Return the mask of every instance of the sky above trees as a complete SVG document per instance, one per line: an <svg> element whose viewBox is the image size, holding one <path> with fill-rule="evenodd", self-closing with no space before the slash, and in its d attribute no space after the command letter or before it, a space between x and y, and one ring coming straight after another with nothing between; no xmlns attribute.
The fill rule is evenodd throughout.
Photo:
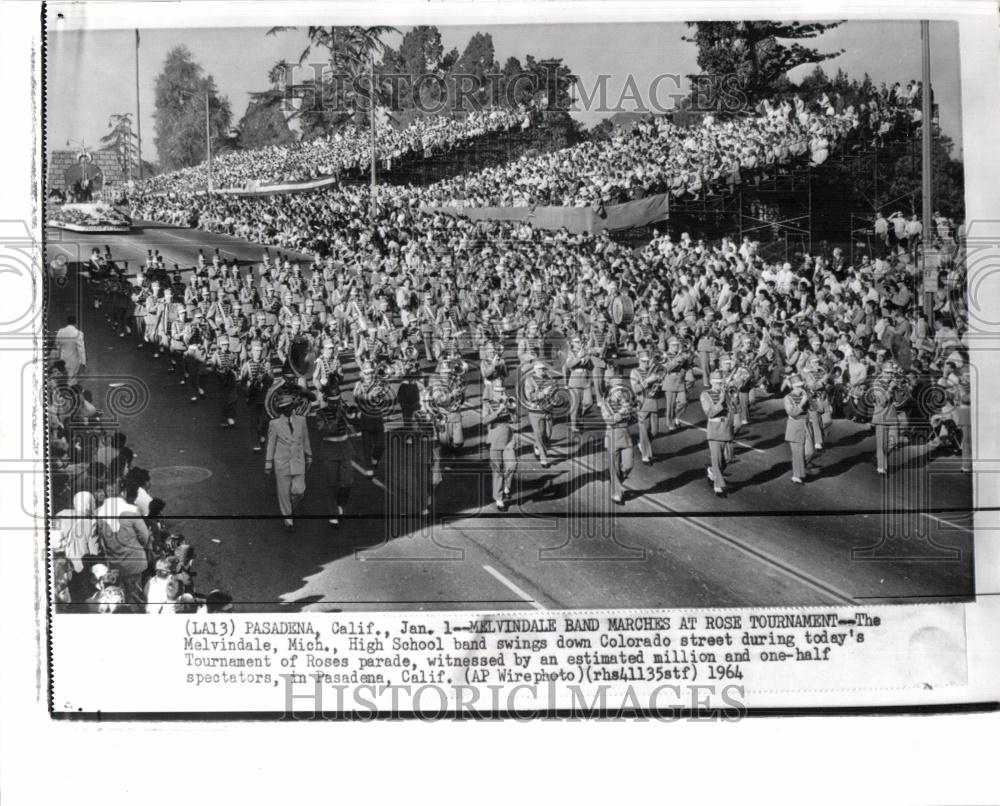
<svg viewBox="0 0 1000 806"><path fill-rule="evenodd" d="M663 105L669 106L669 93L687 91L686 75L698 72L696 47L681 38L691 33L682 23L642 24L605 24L502 25L490 26L439 26L444 57L456 49L460 56L476 33L491 34L496 59L502 67L512 55L523 62L529 54L538 58L559 57L579 76L586 94L594 95L604 74L607 99L614 106L630 78L649 105L653 80L663 72L682 76L680 89L661 81L655 93ZM83 140L91 147L97 147L112 114L135 111L134 35L131 30L115 31L59 32L48 37L47 118L49 149L65 147L66 140ZM143 30L140 54L140 91L144 160L157 157L153 143L155 83L170 50L183 43L229 103L234 123L242 117L252 93L267 89L267 73L280 59L296 62L306 43L304 30L289 30L267 38L265 28ZM858 78L867 71L876 83L920 78L919 26L917 22L850 22L809 41L823 52L845 51L823 65L831 76L839 68ZM961 135L957 26L951 23L932 23L932 51L936 102L940 105L942 130L960 145ZM608 115L607 110L580 110L573 115L589 128ZM388 36L385 44L399 50L406 27L401 34ZM804 65L791 74L798 81L810 68ZM625 109L635 103L626 98Z"/></svg>

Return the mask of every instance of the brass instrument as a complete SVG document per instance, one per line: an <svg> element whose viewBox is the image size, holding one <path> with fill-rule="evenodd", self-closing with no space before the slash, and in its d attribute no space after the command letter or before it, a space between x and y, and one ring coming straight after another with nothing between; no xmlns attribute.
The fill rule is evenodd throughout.
<svg viewBox="0 0 1000 806"><path fill-rule="evenodd" d="M469 370L469 363L460 357L456 357L445 359L447 367L447 373L454 378L461 378L463 382Z"/></svg>
<svg viewBox="0 0 1000 806"><path fill-rule="evenodd" d="M893 402L897 407L906 404L912 397L912 387L911 382L908 376L904 375L893 379L889 386L889 394Z"/></svg>
<svg viewBox="0 0 1000 806"><path fill-rule="evenodd" d="M361 401L355 400L357 407L366 413L375 415L387 413L391 408L394 402L394 395L391 388L385 380L383 375L377 373L373 382L367 387L361 386L362 397Z"/></svg>
<svg viewBox="0 0 1000 806"><path fill-rule="evenodd" d="M681 350L674 354L669 353L663 354L663 374L666 375L680 370L691 360L691 354L683 349L682 346Z"/></svg>
<svg viewBox="0 0 1000 806"><path fill-rule="evenodd" d="M736 364L725 380L724 388L729 392L738 393L741 389L752 377L750 369L746 366L742 364Z"/></svg>
<svg viewBox="0 0 1000 806"><path fill-rule="evenodd" d="M827 397L827 386L829 382L829 374L824 371L813 374L810 370L802 373L805 388L810 397L809 406L810 411L817 411L821 402L825 401Z"/></svg>
<svg viewBox="0 0 1000 806"><path fill-rule="evenodd" d="M354 403L341 399L339 405L345 417L349 421L357 420L360 416L360 409ZM328 406L333 407L334 403L330 402Z"/></svg>
<svg viewBox="0 0 1000 806"><path fill-rule="evenodd" d="M456 413L461 410L464 399L464 389L456 384L454 378L442 378L433 386L431 391L430 402L435 410L445 413Z"/></svg>
<svg viewBox="0 0 1000 806"><path fill-rule="evenodd" d="M614 385L608 391L606 395L600 402L602 414L608 426L629 425L636 417L638 406L636 395L630 387L625 385Z"/></svg>
<svg viewBox="0 0 1000 806"><path fill-rule="evenodd" d="M651 383L654 378L657 383L661 383L665 377L668 371L668 356L664 353L660 351L655 351L650 354L650 366L643 386L648 387Z"/></svg>
<svg viewBox="0 0 1000 806"><path fill-rule="evenodd" d="M411 378L419 373L419 352L416 346L409 342L404 344L400 357L399 355L387 368L385 372L385 378L401 379Z"/></svg>
<svg viewBox="0 0 1000 806"><path fill-rule="evenodd" d="M539 380L536 394L527 400L529 406L535 410L548 412L555 408L556 404L556 397L559 391L559 387L554 378L546 375Z"/></svg>
<svg viewBox="0 0 1000 806"><path fill-rule="evenodd" d="M812 404L812 398L804 389L798 390L793 389L789 394L789 396L794 404L798 407L800 412L804 412Z"/></svg>

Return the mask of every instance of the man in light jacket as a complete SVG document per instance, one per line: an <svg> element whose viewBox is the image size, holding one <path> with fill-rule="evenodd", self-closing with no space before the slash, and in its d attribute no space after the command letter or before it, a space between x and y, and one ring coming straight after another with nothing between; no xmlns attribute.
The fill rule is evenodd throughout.
<svg viewBox="0 0 1000 806"><path fill-rule="evenodd" d="M291 515L305 493L305 474L311 463L312 457L306 417L293 413L293 402L289 396L285 396L277 401L279 416L269 422L265 466L265 472L275 477L277 494L280 510L283 516L286 531L291 531L294 525Z"/></svg>
<svg viewBox="0 0 1000 806"><path fill-rule="evenodd" d="M75 384L80 373L86 367L86 353L84 335L76 326L76 317L71 315L67 317L67 324L57 332L55 339L56 345L56 358L63 361L65 365L67 378L66 383L71 386Z"/></svg>

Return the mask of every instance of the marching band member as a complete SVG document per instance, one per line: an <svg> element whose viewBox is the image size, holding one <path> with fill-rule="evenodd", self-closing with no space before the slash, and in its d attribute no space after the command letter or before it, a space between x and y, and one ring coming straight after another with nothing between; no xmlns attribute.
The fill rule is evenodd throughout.
<svg viewBox="0 0 1000 806"><path fill-rule="evenodd" d="M435 325L437 318L437 314L433 304L433 295L429 292L424 294L422 303L415 313L425 353L425 359L429 362L435 359L433 348L433 339L435 331Z"/></svg>
<svg viewBox="0 0 1000 806"><path fill-rule="evenodd" d="M734 435L738 427L737 423L741 421L738 403L738 395L734 382L735 368L730 353L721 352L717 358L718 370L722 375L724 380L723 387L727 397L727 403L730 414ZM727 465L732 463L734 458L734 445L731 438L725 445L725 451L724 460Z"/></svg>
<svg viewBox="0 0 1000 806"><path fill-rule="evenodd" d="M200 311L196 311L192 322L188 325L185 335L186 350L185 355L185 377L190 379L195 393L191 398L191 402L197 402L205 396L205 392L203 388L205 365L207 354L210 332L204 322L204 315Z"/></svg>
<svg viewBox="0 0 1000 806"><path fill-rule="evenodd" d="M556 390L555 381L549 374L548 366L543 361L535 361L526 375L523 384L524 393L528 419L534 439L534 453L543 468L547 468L551 465L548 452L551 446L552 430L552 407Z"/></svg>
<svg viewBox="0 0 1000 806"><path fill-rule="evenodd" d="M147 281L141 270L134 280L135 285L130 296L133 306L133 316L135 324L135 332L138 337L137 349L142 349L145 345L145 318L150 301L150 293Z"/></svg>
<svg viewBox="0 0 1000 806"><path fill-rule="evenodd" d="M395 363L395 374L399 381L396 392L396 398L399 403L404 427L409 429L413 427L416 413L420 405L420 391L418 382L419 370L419 349L413 342L408 333L404 333L404 337L398 349L400 356Z"/></svg>
<svg viewBox="0 0 1000 806"><path fill-rule="evenodd" d="M508 374L508 368L502 356L493 343L486 343L484 350L484 356L480 363L480 372L482 383L481 400L486 401L492 401L495 386L494 381L499 380L502 389Z"/></svg>
<svg viewBox="0 0 1000 806"><path fill-rule="evenodd" d="M353 392L353 401L360 411L359 428L361 433L363 458L370 466L361 472L367 477L372 479L385 449L385 424L384 419L386 402L385 397L386 389L384 384L376 378L374 365L369 361L361 366L361 378L355 385Z"/></svg>
<svg viewBox="0 0 1000 806"><path fill-rule="evenodd" d="M459 356L461 353L459 342L452 322L448 319L444 319L441 324L436 326L435 330L436 336L433 347L433 360L439 362L445 359L453 358Z"/></svg>
<svg viewBox="0 0 1000 806"><path fill-rule="evenodd" d="M709 480L713 483L715 494L722 497L726 494L726 483L724 474L726 470L728 446L733 439L732 424L732 413L729 403L729 396L725 388L725 379L721 371L716 370L710 373L710 388L701 393L700 402L707 419L707 435L710 457L710 466L707 471Z"/></svg>
<svg viewBox="0 0 1000 806"><path fill-rule="evenodd" d="M544 357L545 351L544 338L542 337L539 325L536 320L532 319L526 324L522 334L517 343L517 353L519 361L523 364L530 360L526 356L530 353L539 358Z"/></svg>
<svg viewBox="0 0 1000 806"><path fill-rule="evenodd" d="M486 360L487 352L487 347L493 346L501 341L501 334L498 327L493 323L491 310L488 308L484 308L481 314L481 321L476 327L474 333L474 347L478 352L481 361Z"/></svg>
<svg viewBox="0 0 1000 806"><path fill-rule="evenodd" d="M564 364L564 373L568 373L567 385L569 389L570 399L570 432L579 432L579 418L588 411L593 404L590 375L594 365L590 351L584 348L582 340L578 335L571 338L570 349Z"/></svg>
<svg viewBox="0 0 1000 806"><path fill-rule="evenodd" d="M593 324L587 350L591 353L592 369L591 375L593 386L594 398L599 399L603 394L605 386L605 375L612 376L616 370L609 359L617 357L617 338L616 331L609 328L609 324L600 311L594 311L593 316Z"/></svg>
<svg viewBox="0 0 1000 806"><path fill-rule="evenodd" d="M751 405L750 394L755 385L754 371L750 368L754 365L754 360L748 351L737 353L736 364L739 371L734 379L736 412L734 422L734 429L737 431L750 422L750 409Z"/></svg>
<svg viewBox="0 0 1000 806"><path fill-rule="evenodd" d="M682 352L680 339L676 337L669 337L667 344L667 351L665 355L665 369L661 387L665 395L665 415L667 423L667 430L669 434L680 428L680 417L687 405L688 384L687 375L691 371L690 363L691 359L689 354Z"/></svg>
<svg viewBox="0 0 1000 806"><path fill-rule="evenodd" d="M325 386L323 406L318 422L318 430L324 435L321 456L324 465L330 518L327 522L333 527L337 527L350 498L354 477L354 451L351 438L355 433L351 422L357 419L358 412L347 407L343 400L338 385Z"/></svg>
<svg viewBox="0 0 1000 806"><path fill-rule="evenodd" d="M812 454L813 438L810 432L809 411L810 396L805 390L803 377L794 374L790 379L791 390L784 398L784 409L788 418L786 423L785 440L789 445L792 459L792 483L804 484L807 473L807 461Z"/></svg>
<svg viewBox="0 0 1000 806"><path fill-rule="evenodd" d="M629 428L636 417L634 396L621 376L615 375L610 380L608 394L600 399L599 406L606 428L605 442L610 484L611 498L613 502L620 505L624 505L626 489L624 485L630 474L634 465L634 439Z"/></svg>
<svg viewBox="0 0 1000 806"><path fill-rule="evenodd" d="M222 415L223 421L220 425L225 428L232 428L235 424L235 417L237 401L237 357L229 348L229 336L223 333L218 336L210 360L210 365L218 376L223 395Z"/></svg>
<svg viewBox="0 0 1000 806"><path fill-rule="evenodd" d="M332 339L325 338L322 343L320 356L316 359L313 369L312 383L315 391L315 399L321 409L324 406L332 388L338 388L341 381L341 365L336 353L336 345Z"/></svg>
<svg viewBox="0 0 1000 806"><path fill-rule="evenodd" d="M156 306L156 321L154 338L156 346L154 357L158 357L161 353L169 353L169 343L170 325L175 315L172 289L167 287L162 290L162 295Z"/></svg>
<svg viewBox="0 0 1000 806"><path fill-rule="evenodd" d="M644 309L639 314L633 330L633 338L631 348L637 352L641 349L650 349L654 347L657 341L656 332L652 324L649 311Z"/></svg>
<svg viewBox="0 0 1000 806"><path fill-rule="evenodd" d="M253 413L251 427L255 429L255 440L252 450L260 453L267 436L267 418L264 406L264 397L272 378L269 362L263 357L263 346L260 342L256 341L251 344L249 357L245 360L239 371L238 379L244 386L247 403Z"/></svg>
<svg viewBox="0 0 1000 806"><path fill-rule="evenodd" d="M498 378L493 381L493 392L490 400L484 400L482 408L482 422L488 427L487 438L492 476L492 489L494 501L498 509L502 511L506 509L505 499L511 495L511 486L517 465L516 454L516 432L514 426L516 403L513 398L506 398L502 378Z"/></svg>
<svg viewBox="0 0 1000 806"><path fill-rule="evenodd" d="M442 361L438 366L430 386L430 408L435 414L438 437L442 449L451 452L460 451L464 446L464 431L462 419L462 409L465 399L464 376L460 364L464 364L461 359L456 358L451 361Z"/></svg>
<svg viewBox="0 0 1000 806"><path fill-rule="evenodd" d="M703 385L710 378L712 366L717 356L718 349L715 332L714 311L706 308L703 321L699 322L698 331L697 351L699 364L702 374Z"/></svg>
<svg viewBox="0 0 1000 806"><path fill-rule="evenodd" d="M638 353L638 366L632 369L630 375L630 385L639 405L638 418L640 453L642 462L647 465L653 464L653 448L652 441L658 434L658 416L660 387L663 381L662 369L652 367L650 352L644 349Z"/></svg>
<svg viewBox="0 0 1000 806"><path fill-rule="evenodd" d="M177 367L181 365L183 374L179 385L185 385L187 376L187 370L184 359L184 354L186 347L186 334L188 326L185 307L179 307L174 320L171 325L168 343L170 358L170 365L168 372L173 373L177 371Z"/></svg>
<svg viewBox="0 0 1000 806"><path fill-rule="evenodd" d="M879 475L886 475L888 471L888 459L891 452L896 446L898 439L901 419L897 399L897 391L900 387L901 370L893 358L884 362L870 392L873 403L872 423L875 428L876 456L876 470Z"/></svg>
<svg viewBox="0 0 1000 806"><path fill-rule="evenodd" d="M814 354L810 356L800 374L810 398L810 404L808 413L815 451L823 451L824 443L824 436L828 421L832 421L832 410L827 389L829 382L829 374L823 369L822 360L818 355Z"/></svg>
<svg viewBox="0 0 1000 806"><path fill-rule="evenodd" d="M848 345L845 349L847 354L845 363L846 367L846 382L848 389L848 394L846 403L847 415L855 422L863 421L862 411L864 390L867 386L870 367L868 362L861 357L859 349Z"/></svg>

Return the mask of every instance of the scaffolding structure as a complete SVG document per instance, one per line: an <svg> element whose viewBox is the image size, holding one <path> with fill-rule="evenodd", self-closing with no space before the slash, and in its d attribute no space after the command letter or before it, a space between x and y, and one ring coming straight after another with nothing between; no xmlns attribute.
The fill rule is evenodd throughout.
<svg viewBox="0 0 1000 806"><path fill-rule="evenodd" d="M881 144L864 145L856 142L840 143L821 165L803 164L762 171L759 175L723 189L704 190L697 196L672 200L668 220L654 225L662 228L664 223L676 232L686 231L694 238L714 238L736 235L741 239L745 236L757 241L775 258L811 251L813 240L851 244L853 262L855 246L860 242L870 250L872 246L873 224L876 213L894 205L913 205L913 194L890 197L889 173L903 157L920 159L919 138L908 138Z"/></svg>

